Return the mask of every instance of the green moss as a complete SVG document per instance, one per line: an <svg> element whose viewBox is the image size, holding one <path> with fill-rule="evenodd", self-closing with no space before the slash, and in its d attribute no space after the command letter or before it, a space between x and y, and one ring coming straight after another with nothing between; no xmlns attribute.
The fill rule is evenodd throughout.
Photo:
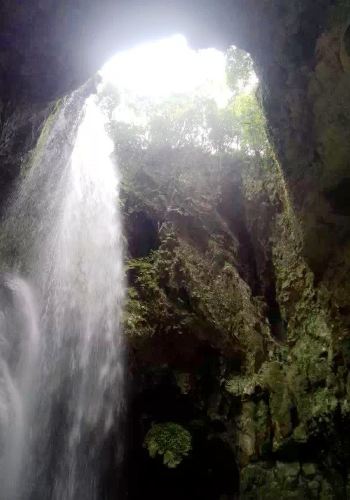
<svg viewBox="0 0 350 500"><path fill-rule="evenodd" d="M128 337L133 340L152 337L155 333L163 335L173 331L185 334L189 331L202 337L207 332L211 334L211 341L223 348L234 350L240 349L245 351L246 371L251 373L255 371L256 360L264 357L264 342L268 337L268 327L263 320L262 305L259 300L252 297L250 289L240 276L233 264L229 252L225 251L219 241L212 239L206 251L201 251L193 245L176 235L173 225L167 225L160 233L161 243L158 249L145 258L130 260L128 264L128 272L131 279L125 316L125 330Z"/></svg>
<svg viewBox="0 0 350 500"><path fill-rule="evenodd" d="M308 433L306 429L304 424L299 424L294 430L293 435L293 439L298 443L306 443L308 439Z"/></svg>
<svg viewBox="0 0 350 500"><path fill-rule="evenodd" d="M223 258L226 254L222 254L214 241L212 247L203 255L182 241L177 250L180 276L176 278L173 272L172 277L174 281L179 279L186 280L186 285L191 297L191 304L193 309L199 317L204 317L208 323L212 325L213 330L221 334L224 343L233 345L237 344L243 346L247 355L246 371L251 372L255 370L256 356L263 355L264 345L264 337L268 331L262 320L261 304L253 299L249 288L239 275L234 266Z"/></svg>
<svg viewBox="0 0 350 500"><path fill-rule="evenodd" d="M308 477L313 477L315 476L317 472L317 468L315 464L311 463L306 463L302 465L302 470L304 475Z"/></svg>
<svg viewBox="0 0 350 500"><path fill-rule="evenodd" d="M227 379L225 387L228 392L234 396L239 397L252 395L255 391L256 387L259 382L259 378L257 375L247 376L237 375Z"/></svg>
<svg viewBox="0 0 350 500"><path fill-rule="evenodd" d="M140 299L137 290L132 287L128 287L128 294L124 316L124 325L125 331L128 337L135 340L136 337L149 338L155 333L155 325L151 325L148 319L148 307Z"/></svg>
<svg viewBox="0 0 350 500"><path fill-rule="evenodd" d="M158 455L162 455L164 465L170 468L174 468L178 466L191 450L192 442L191 434L180 425L172 422L165 423L152 425L151 429L147 433L144 441L144 445L148 450L151 457L154 458Z"/></svg>
<svg viewBox="0 0 350 500"><path fill-rule="evenodd" d="M240 462L241 466L247 465L256 455L256 446L255 423L254 417L255 415L255 404L251 401L247 401L242 404L242 408L239 423L238 443L240 452Z"/></svg>
<svg viewBox="0 0 350 500"><path fill-rule="evenodd" d="M350 123L345 129L337 124L336 120L335 123L331 124L323 131L321 139L324 150L324 154L326 165L332 170L327 176L334 182L338 180L340 175L346 175L349 166L350 146L347 137L347 131L350 127Z"/></svg>
<svg viewBox="0 0 350 500"><path fill-rule="evenodd" d="M53 126L56 122L57 118L62 106L64 99L59 99L51 105L49 115L44 124L41 130L40 135L33 151L28 161L21 171L21 176L25 176L32 165L39 161L47 144Z"/></svg>
<svg viewBox="0 0 350 500"><path fill-rule="evenodd" d="M324 422L328 422L333 420L334 413L339 403L337 398L331 390L327 388L320 388L315 391L312 396L309 400L310 402L309 407L310 409L308 413L309 417L316 421L318 423Z"/></svg>
<svg viewBox="0 0 350 500"><path fill-rule="evenodd" d="M270 452L271 446L270 440L271 428L271 419L270 410L268 404L264 400L260 400L256 405L254 419L257 451L259 456L264 456L264 454Z"/></svg>
<svg viewBox="0 0 350 500"><path fill-rule="evenodd" d="M318 498L315 496L311 496L307 489L306 484L300 481L300 464L295 462L287 463L278 462L272 466L266 463L261 463L250 465L242 470L241 497L244 500L255 500L258 498L262 500L277 500L281 498L285 499L306 500L312 498Z"/></svg>
<svg viewBox="0 0 350 500"><path fill-rule="evenodd" d="M292 430L291 413L291 409L293 406L289 388L286 380L286 376L284 371L282 365L276 362L267 364L262 374L263 385L269 390L269 404L271 415L272 423L274 427L273 449L278 449L283 439L289 435Z"/></svg>
<svg viewBox="0 0 350 500"><path fill-rule="evenodd" d="M128 272L133 274L133 286L128 287L128 295L125 308L124 321L125 333L133 343L145 340L151 337L160 330L169 327L168 323L171 313L167 297L159 283L161 276L158 270L157 263L158 256L153 253L150 257L128 261L127 266Z"/></svg>
<svg viewBox="0 0 350 500"><path fill-rule="evenodd" d="M179 387L181 394L189 394L189 393L191 389L191 374L177 371L175 373L175 377L178 388Z"/></svg>
<svg viewBox="0 0 350 500"><path fill-rule="evenodd" d="M24 273L28 273L28 265L31 260L30 255L34 242L33 239L36 234L38 222L35 205L38 201L33 193L33 197L30 204L27 204L25 212L15 215L11 210L7 211L6 216L1 222L0 229L0 270L4 272L15 269L19 272ZM45 110L48 115L41 129L34 130L33 123L29 122L24 128L28 127L27 133L28 139L31 135L30 146L31 150L27 151L21 151L21 155L19 156L12 152L14 163L17 163L16 168L20 165L20 169L18 182L22 182L32 168L40 162L53 126L56 122L57 116L61 106L62 100L59 100L47 106ZM13 221L13 217L16 217L16 222Z"/></svg>
<svg viewBox="0 0 350 500"><path fill-rule="evenodd" d="M324 340L311 337L307 329L304 335L296 344L291 355L292 357L292 364L289 371L289 381L292 386L294 380L300 381L302 379L309 387L326 381L327 376L329 372L328 353L327 345Z"/></svg>

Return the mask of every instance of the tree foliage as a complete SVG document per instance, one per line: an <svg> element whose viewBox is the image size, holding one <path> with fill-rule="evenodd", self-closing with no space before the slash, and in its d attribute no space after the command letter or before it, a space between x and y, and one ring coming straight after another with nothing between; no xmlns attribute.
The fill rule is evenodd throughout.
<svg viewBox="0 0 350 500"><path fill-rule="evenodd" d="M134 159L141 151L151 147L155 149L166 148L178 150L188 148L198 148L206 152L214 154L227 154L241 152L248 155L264 153L268 146L263 115L255 94L239 94L225 108L220 109L212 99L197 99L189 100L187 96L169 100L151 111L146 125L142 126L120 122L111 122L110 129L117 153L123 156L127 153Z"/></svg>
<svg viewBox="0 0 350 500"><path fill-rule="evenodd" d="M242 91L242 89L248 85L254 73L252 60L248 53L234 46L233 46L228 49L226 56L226 67L227 81L229 86L234 93L237 94Z"/></svg>
<svg viewBox="0 0 350 500"><path fill-rule="evenodd" d="M115 151L124 168L133 169L135 165L145 162L145 156L155 156L169 158L169 151L182 151L182 160L196 157L195 151L217 156L238 155L261 158L268 155L270 151L265 129L264 117L254 89L251 83L254 78L253 65L249 55L233 46L227 52L227 78L233 95L225 107L219 107L216 101L212 98L188 94L174 95L160 102L151 102L143 99L130 104L133 114L141 118L138 122L128 123L116 120L110 120L109 130L115 144Z"/></svg>

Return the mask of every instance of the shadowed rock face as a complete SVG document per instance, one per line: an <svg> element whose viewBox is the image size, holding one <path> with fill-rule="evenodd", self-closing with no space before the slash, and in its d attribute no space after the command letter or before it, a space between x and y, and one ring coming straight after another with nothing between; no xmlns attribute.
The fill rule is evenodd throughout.
<svg viewBox="0 0 350 500"><path fill-rule="evenodd" d="M184 32L188 37L194 46L228 46L236 37L230 34L235 31L234 25L236 13L232 10L231 2L224 0L216 2L194 0L187 2L182 0L176 1L105 0L99 1L93 0L77 1L65 0L58 2L50 0L31 0L24 2L20 0L4 0L0 8L1 26L0 49L0 62L2 70L1 85L1 93L6 96L23 95L32 99L43 101L60 95L77 86L89 77L116 51L151 38L166 36L175 32Z"/></svg>
<svg viewBox="0 0 350 500"><path fill-rule="evenodd" d="M0 59L2 70L2 92L8 95L25 93L41 101L59 95L77 85L96 71L110 55L117 51L148 39L180 32L184 33L194 47L210 47L225 48L231 44L235 44L249 51L266 70L264 75L267 79L277 61L276 55L283 52L285 58L300 62L313 56L316 37L322 30L322 21L332 0L321 0L315 9L314 2L308 0L289 7L279 0L189 0L145 0L91 0L79 1L63 0L59 2L51 0L4 0L0 7L1 20Z"/></svg>

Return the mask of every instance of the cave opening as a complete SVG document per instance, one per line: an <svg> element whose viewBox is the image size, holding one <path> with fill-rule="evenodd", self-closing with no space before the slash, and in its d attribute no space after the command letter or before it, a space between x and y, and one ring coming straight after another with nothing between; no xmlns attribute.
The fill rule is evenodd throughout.
<svg viewBox="0 0 350 500"><path fill-rule="evenodd" d="M9 500L150 498L222 500L288 498L346 498L350 492L349 389L349 256L350 4L348 0L305 0L298 2L243 0L91 0L83 1L3 0L0 4L0 211L0 497ZM92 76L116 50L117 75L108 62L98 76ZM257 88L251 58L232 43L251 54L261 82ZM130 413L121 418L127 393ZM156 47L157 57L148 56Z"/></svg>

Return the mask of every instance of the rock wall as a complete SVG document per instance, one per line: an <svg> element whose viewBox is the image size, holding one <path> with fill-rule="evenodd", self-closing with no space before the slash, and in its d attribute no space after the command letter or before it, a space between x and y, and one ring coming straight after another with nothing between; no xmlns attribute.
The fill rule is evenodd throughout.
<svg viewBox="0 0 350 500"><path fill-rule="evenodd" d="M151 404L139 408L137 420L143 422L138 447L153 421L175 420L190 430L199 422L206 430L201 437L199 447L213 439L228 446L232 454L230 471L225 477L235 481L221 484L217 478L216 486L207 497L205 485L200 497L185 490L189 498L233 498L240 491L240 498L279 498L282 491L284 498L347 498L350 449L346 437L349 426L348 357L348 333L334 305L332 291L318 283L303 254L303 233L292 206L278 165L272 158L242 163L242 159L221 161L214 157L191 160L179 182L171 166L179 153L168 151L161 162L158 156L147 158L142 168L127 179L124 195L124 209L130 260L128 265L130 286L125 329L131 348L131 367L137 381L136 401L145 390L157 392L162 385L168 393L165 405L173 410L163 412ZM179 467L193 467L198 447ZM174 409L178 400L193 409L186 413ZM203 165L199 173L190 169L193 163ZM236 478L240 469L240 488ZM144 231L149 239L145 245Z"/></svg>

